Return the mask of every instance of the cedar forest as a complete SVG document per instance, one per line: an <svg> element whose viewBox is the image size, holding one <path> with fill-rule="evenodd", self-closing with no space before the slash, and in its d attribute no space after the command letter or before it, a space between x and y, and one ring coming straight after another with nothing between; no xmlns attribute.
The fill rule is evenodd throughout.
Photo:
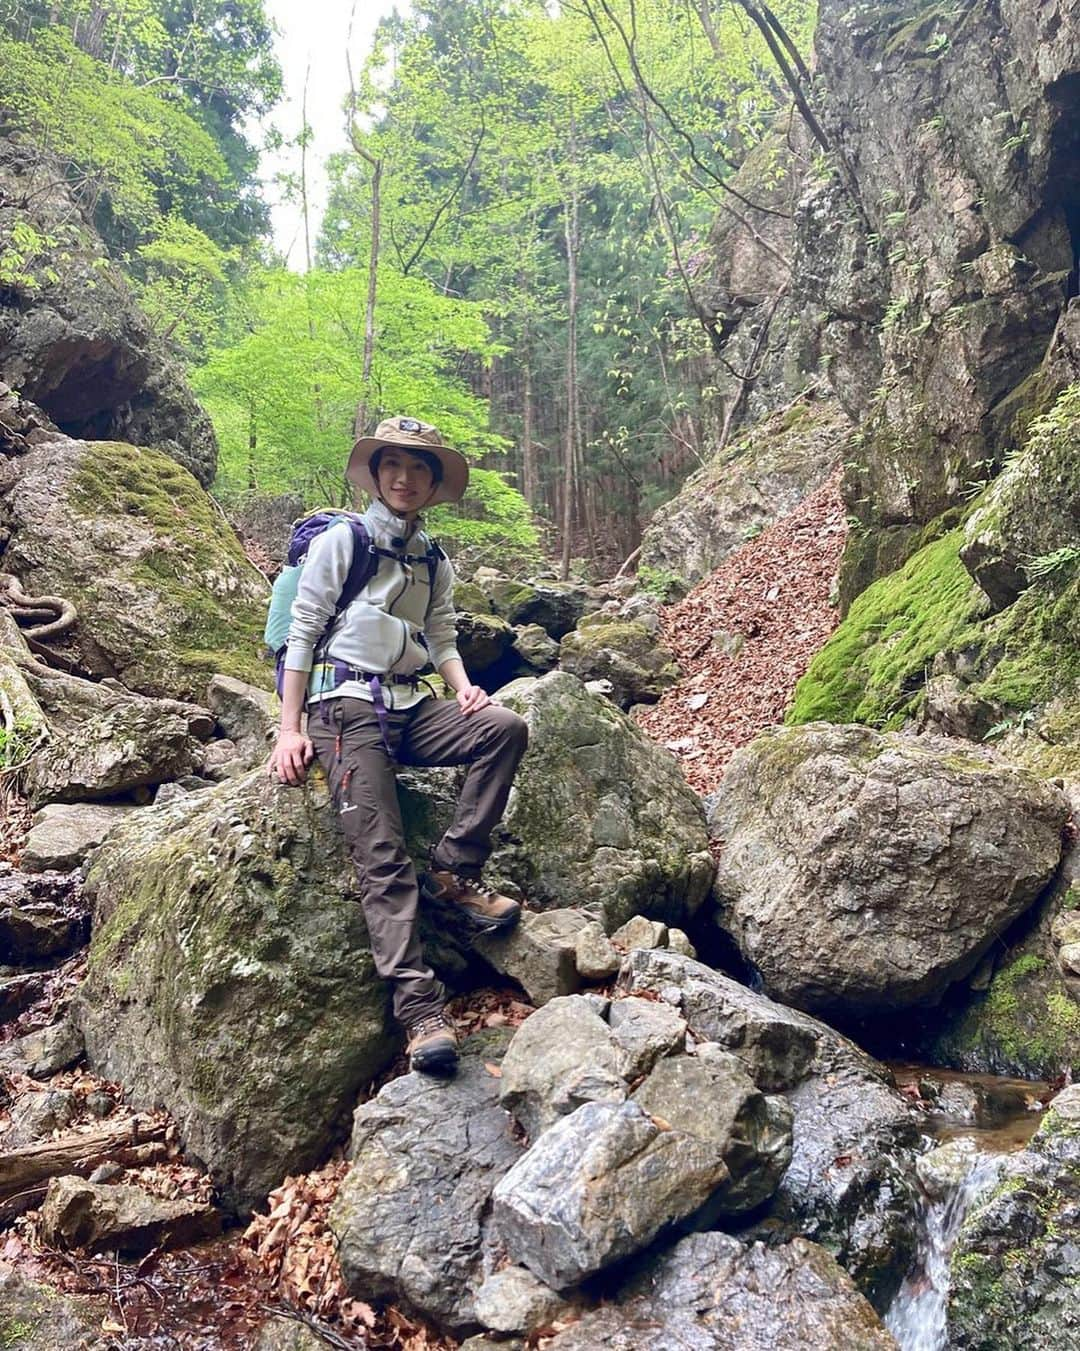
<svg viewBox="0 0 1080 1351"><path fill-rule="evenodd" d="M429 417L475 464L470 507L432 513L439 538L474 562L558 558L563 574L608 575L636 548L642 525L726 434L723 401L717 398L716 320L709 304L708 238L715 219L748 204L729 180L791 100L785 82L800 65L814 20L812 1L687 0L420 0L379 25L372 50L343 52L345 149L331 160L329 209L316 236L308 193L310 126L281 130L274 122L282 81L263 0L6 0L0 11L0 111L7 128L59 165L162 338L182 363L215 425L221 452L215 491L226 504L248 494L296 493L311 505L345 500L340 470L352 431L401 410ZM263 145L284 146L293 167L284 184L300 219L303 272L289 270L273 250L257 172ZM50 253L67 242L23 226L0 252L0 284L47 281Z"/></svg>

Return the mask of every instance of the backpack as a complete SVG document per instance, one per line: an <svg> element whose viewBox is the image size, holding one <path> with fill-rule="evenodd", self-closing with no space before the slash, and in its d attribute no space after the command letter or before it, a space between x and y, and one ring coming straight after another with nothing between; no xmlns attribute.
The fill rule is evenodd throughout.
<svg viewBox="0 0 1080 1351"><path fill-rule="evenodd" d="M312 540L343 519L349 523L353 539L352 560L331 618L316 647L322 644L336 619L359 594L376 573L380 557L388 557L406 564L424 562L428 569L430 586L433 592L439 559L445 556L439 545L421 532L416 537L427 545L425 554L419 556L393 552L376 546L359 514L342 510L326 510L313 513L294 522L289 541L285 566L273 584L264 634L264 642L275 657L277 693L282 696L284 677L284 662L293 606L302 572Z"/></svg>

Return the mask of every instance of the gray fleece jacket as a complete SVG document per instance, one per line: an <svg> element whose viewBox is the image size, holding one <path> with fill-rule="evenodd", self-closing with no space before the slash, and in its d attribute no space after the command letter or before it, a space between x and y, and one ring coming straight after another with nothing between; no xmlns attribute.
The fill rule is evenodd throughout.
<svg viewBox="0 0 1080 1351"><path fill-rule="evenodd" d="M425 563L410 564L380 556L376 574L337 618L328 635L325 653L365 673L412 675L430 661L437 667L458 655L453 597L454 573L448 559L439 560L433 593L430 587L429 570ZM311 544L298 586L287 643L285 669L312 672L314 647L334 613L352 559L353 533L344 520L321 533ZM378 500L362 516L374 544L404 554L422 555L426 545L415 537L420 522L406 522ZM346 681L335 689L320 693L317 667L309 684L308 703L344 696L372 699L366 681ZM387 708L405 709L427 697L426 687L388 684L383 689Z"/></svg>

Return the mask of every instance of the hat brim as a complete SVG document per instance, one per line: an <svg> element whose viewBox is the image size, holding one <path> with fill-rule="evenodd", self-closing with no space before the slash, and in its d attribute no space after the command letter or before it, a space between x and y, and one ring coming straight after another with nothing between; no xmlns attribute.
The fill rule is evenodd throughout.
<svg viewBox="0 0 1080 1351"><path fill-rule="evenodd" d="M379 496L378 484L370 469L370 461L376 450L390 446L415 454L423 453L435 456L443 467L443 476L431 498L425 504L426 508L440 503L460 501L466 490L469 478L469 465L461 453L445 445L436 446L403 440L366 436L358 439L352 449L346 469L346 476L351 483L361 488L375 498Z"/></svg>

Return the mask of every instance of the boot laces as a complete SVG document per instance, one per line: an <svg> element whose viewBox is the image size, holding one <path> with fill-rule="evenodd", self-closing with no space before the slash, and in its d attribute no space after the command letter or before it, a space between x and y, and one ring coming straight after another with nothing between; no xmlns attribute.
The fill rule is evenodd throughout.
<svg viewBox="0 0 1080 1351"><path fill-rule="evenodd" d="M414 1040L449 1028L449 1023L443 1014L439 1013L425 1016L412 1025L410 1029L410 1039Z"/></svg>

